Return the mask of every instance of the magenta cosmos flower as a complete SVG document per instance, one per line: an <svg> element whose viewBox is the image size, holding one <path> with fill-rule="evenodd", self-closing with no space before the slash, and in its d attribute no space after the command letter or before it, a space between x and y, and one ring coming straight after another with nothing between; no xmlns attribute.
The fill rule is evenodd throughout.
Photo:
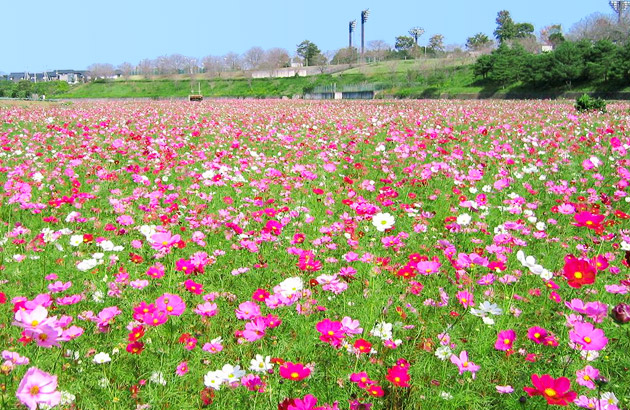
<svg viewBox="0 0 630 410"><path fill-rule="evenodd" d="M57 391L57 376L53 376L32 366L26 373L19 384L16 394L19 401L31 410L37 409L39 404L44 404L48 406L53 407L59 404L61 399L61 393Z"/></svg>
<svg viewBox="0 0 630 410"><path fill-rule="evenodd" d="M495 349L505 351L509 350L513 348L513 343L516 337L515 331L511 329L507 330L504 330L499 333L496 340L495 345Z"/></svg>
<svg viewBox="0 0 630 410"><path fill-rule="evenodd" d="M582 350L593 350L598 351L603 349L609 340L605 336L604 331L600 329L596 329L591 323L576 323L573 330L569 334L570 340L576 344L581 346Z"/></svg>
<svg viewBox="0 0 630 410"><path fill-rule="evenodd" d="M542 395L546 400L548 404L565 406L574 401L577 395L574 391L570 391L570 381L567 377L562 377L555 379L546 374L541 376L532 373L531 380L534 387L524 387L523 389L530 397Z"/></svg>
<svg viewBox="0 0 630 410"><path fill-rule="evenodd" d="M305 379L310 375L311 371L310 369L299 363L286 362L280 367L279 372L281 377L295 381L299 381Z"/></svg>

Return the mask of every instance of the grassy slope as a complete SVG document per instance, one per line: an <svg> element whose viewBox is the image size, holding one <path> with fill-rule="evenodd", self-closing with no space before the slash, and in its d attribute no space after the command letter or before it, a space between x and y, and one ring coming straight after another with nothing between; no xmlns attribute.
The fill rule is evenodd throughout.
<svg viewBox="0 0 630 410"><path fill-rule="evenodd" d="M69 91L55 97L64 98L154 98L187 97L191 92L191 82L196 94L199 83L202 95L210 97L272 97L291 96L304 93L305 88L336 83L338 87L347 84L373 83L379 86L381 96L403 97L434 97L442 95L473 94L497 95L504 94L536 94L536 90L527 89L517 85L504 89L476 80L472 72L473 59L438 59L395 61L390 61L359 66L332 75L326 74L308 77L301 77L266 79L228 78L211 78L199 77L192 80L181 76L172 78L156 79L137 79L126 81L119 80L102 83L90 83L73 86ZM593 84L583 84L576 87L571 91L597 91L597 86ZM566 90L555 90L559 93Z"/></svg>

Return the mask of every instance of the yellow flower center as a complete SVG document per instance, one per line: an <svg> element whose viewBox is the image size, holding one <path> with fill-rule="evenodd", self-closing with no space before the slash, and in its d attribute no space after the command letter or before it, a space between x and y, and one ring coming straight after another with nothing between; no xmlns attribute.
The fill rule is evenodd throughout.
<svg viewBox="0 0 630 410"><path fill-rule="evenodd" d="M173 310L173 307L171 306L167 306L166 310L170 312L174 311Z"/></svg>
<svg viewBox="0 0 630 410"><path fill-rule="evenodd" d="M35 320L33 320L31 324L33 327L37 326L39 323L39 321Z"/></svg>
<svg viewBox="0 0 630 410"><path fill-rule="evenodd" d="M400 382L400 378L399 377L395 377L394 380L396 382Z"/></svg>
<svg viewBox="0 0 630 410"><path fill-rule="evenodd" d="M504 344L510 344L511 342L511 340L506 338L505 340L504 338Z"/></svg>
<svg viewBox="0 0 630 410"><path fill-rule="evenodd" d="M593 221L590 220L586 222L586 225L590 225L589 226L593 224Z"/></svg>
<svg viewBox="0 0 630 410"><path fill-rule="evenodd" d="M328 335L331 336L335 335L334 334L334 332L332 331L328 331Z"/></svg>
<svg viewBox="0 0 630 410"><path fill-rule="evenodd" d="M557 394L555 390L551 388L547 388L544 390L544 394L547 396L551 397L555 397Z"/></svg>
<svg viewBox="0 0 630 410"><path fill-rule="evenodd" d="M469 363L467 362L465 362L461 365L464 367L468 367Z"/></svg>
<svg viewBox="0 0 630 410"><path fill-rule="evenodd" d="M574 273L574 277L577 279L581 279L583 276L584 275L580 272L578 271Z"/></svg>
<svg viewBox="0 0 630 410"><path fill-rule="evenodd" d="M538 339L539 338L541 337L541 334L537 332L535 333L534 334L534 338Z"/></svg>
<svg viewBox="0 0 630 410"><path fill-rule="evenodd" d="M587 336L588 337L584 337L583 340L586 343L591 343L592 339L591 338Z"/></svg>
<svg viewBox="0 0 630 410"><path fill-rule="evenodd" d="M40 390L39 387L40 386L35 385L31 387L29 391L30 395L34 396L38 395Z"/></svg>
<svg viewBox="0 0 630 410"><path fill-rule="evenodd" d="M163 241L162 244L163 246L167 246L168 244L168 242L167 241Z"/></svg>
<svg viewBox="0 0 630 410"><path fill-rule="evenodd" d="M296 379L300 376L299 375L297 372L294 372L290 374L291 378Z"/></svg>
<svg viewBox="0 0 630 410"><path fill-rule="evenodd" d="M583 378L585 381L589 381L591 379L589 375L584 375Z"/></svg>

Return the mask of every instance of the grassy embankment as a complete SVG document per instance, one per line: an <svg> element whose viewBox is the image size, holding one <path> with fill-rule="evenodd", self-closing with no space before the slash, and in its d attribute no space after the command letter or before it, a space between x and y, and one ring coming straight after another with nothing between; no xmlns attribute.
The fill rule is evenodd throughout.
<svg viewBox="0 0 630 410"><path fill-rule="evenodd" d="M569 89L563 88L541 91L525 87L518 83L510 87L502 88L487 81L475 78L472 67L473 59L438 59L389 61L358 66L333 74L325 74L303 77L254 79L233 72L229 78L209 77L201 74L193 78L182 76L176 76L157 78L134 78L127 80L115 80L103 82L94 82L72 86L69 90L54 96L54 98L168 98L187 97L191 92L191 87L196 94L199 86L203 95L207 97L232 97L253 98L276 97L300 95L315 87L336 84L339 90L343 85L372 84L379 90L376 97L419 98L451 97L466 95L473 97L478 95L486 97L497 96L547 96L554 95L558 96L567 91L580 92L605 91L628 91L630 88L609 90L592 83L580 84Z"/></svg>

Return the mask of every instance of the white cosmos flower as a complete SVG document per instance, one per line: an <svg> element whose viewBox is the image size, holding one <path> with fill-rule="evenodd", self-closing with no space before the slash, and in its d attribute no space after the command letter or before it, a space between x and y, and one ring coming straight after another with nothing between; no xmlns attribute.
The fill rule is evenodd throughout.
<svg viewBox="0 0 630 410"><path fill-rule="evenodd" d="M150 382L162 385L163 387L167 384L165 379L163 373L159 371L157 371L152 373L149 379Z"/></svg>
<svg viewBox="0 0 630 410"><path fill-rule="evenodd" d="M435 352L435 356L444 361L445 360L451 357L452 353L452 351L449 346L441 346L437 348Z"/></svg>
<svg viewBox="0 0 630 410"><path fill-rule="evenodd" d="M229 384L234 382L238 382L241 377L245 375L246 372L239 367L241 366L233 366L229 364L225 364L222 368L221 371L223 375L223 379Z"/></svg>
<svg viewBox="0 0 630 410"><path fill-rule="evenodd" d="M379 337L383 340L388 340L392 339L393 334L392 332L393 324L384 322L378 322L370 332L371 336Z"/></svg>
<svg viewBox="0 0 630 410"><path fill-rule="evenodd" d="M204 377L204 385L215 390L219 390L224 380L223 378L223 374L221 370L211 371L207 373Z"/></svg>
<svg viewBox="0 0 630 410"><path fill-rule="evenodd" d="M77 266L76 266L79 270L84 272L92 269L97 266L98 263L96 259L89 259L81 261Z"/></svg>
<svg viewBox="0 0 630 410"><path fill-rule="evenodd" d="M290 297L297 293L301 292L303 288L303 280L298 277L292 277L285 280L278 285L281 287L280 294L285 297Z"/></svg>
<svg viewBox="0 0 630 410"><path fill-rule="evenodd" d="M104 352L103 352L96 354L93 359L93 362L97 364L103 364L111 361L111 358L109 354Z"/></svg>
<svg viewBox="0 0 630 410"><path fill-rule="evenodd" d="M261 373L265 373L274 367L270 362L271 357L269 356L264 357L258 353L255 358L251 360L249 369L253 371Z"/></svg>
<svg viewBox="0 0 630 410"><path fill-rule="evenodd" d="M373 216L372 223L376 228L379 232L383 232L388 229L389 229L393 226L395 222L395 218L391 214L387 213L379 213Z"/></svg>
<svg viewBox="0 0 630 410"><path fill-rule="evenodd" d="M470 215L465 213L458 216L456 221L458 225L464 226L469 225L472 219Z"/></svg>
<svg viewBox="0 0 630 410"><path fill-rule="evenodd" d="M78 246L83 243L83 235L72 235L70 238L70 245L75 247Z"/></svg>

